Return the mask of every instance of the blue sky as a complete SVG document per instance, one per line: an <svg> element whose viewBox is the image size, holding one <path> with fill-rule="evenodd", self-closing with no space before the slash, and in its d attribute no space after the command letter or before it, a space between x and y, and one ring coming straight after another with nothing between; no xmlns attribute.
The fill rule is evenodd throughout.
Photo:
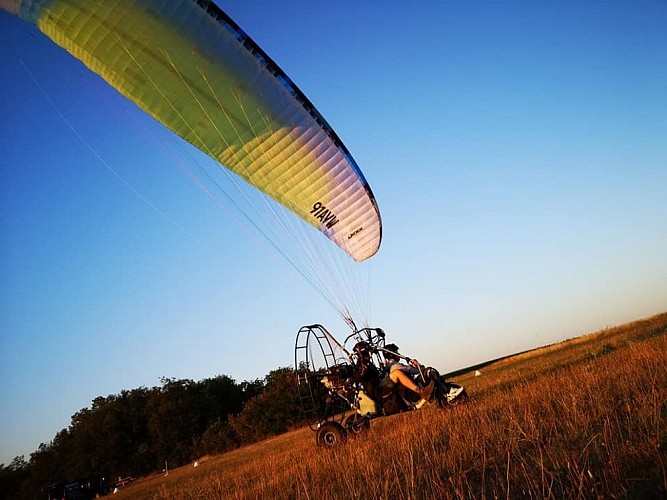
<svg viewBox="0 0 667 500"><path fill-rule="evenodd" d="M218 2L282 67L332 125L360 165L378 200L384 227L383 247L369 262L369 323L383 328L402 350L445 372L667 310L667 5L663 2L425 2L417 6L399 2ZM143 131L157 129L102 82L34 29L2 11L0 19L0 327L0 463L29 454L69 424L70 416L97 397L141 386L157 386L161 376L198 380L224 373L240 381L262 377L274 368L292 365L295 333L304 324L320 322L341 338L349 332L335 311L274 251L209 200Z"/></svg>

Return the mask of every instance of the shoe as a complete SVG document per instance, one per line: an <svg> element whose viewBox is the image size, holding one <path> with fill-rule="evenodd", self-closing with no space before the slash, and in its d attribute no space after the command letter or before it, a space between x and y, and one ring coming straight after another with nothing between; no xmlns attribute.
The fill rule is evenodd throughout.
<svg viewBox="0 0 667 500"><path fill-rule="evenodd" d="M457 397L463 390L463 388L462 387L459 387L455 388L450 388L450 389L447 395L447 400L451 401Z"/></svg>
<svg viewBox="0 0 667 500"><path fill-rule="evenodd" d="M419 393L422 399L426 400L427 401L429 400L433 392L434 388L434 381L432 381L425 387L420 389Z"/></svg>

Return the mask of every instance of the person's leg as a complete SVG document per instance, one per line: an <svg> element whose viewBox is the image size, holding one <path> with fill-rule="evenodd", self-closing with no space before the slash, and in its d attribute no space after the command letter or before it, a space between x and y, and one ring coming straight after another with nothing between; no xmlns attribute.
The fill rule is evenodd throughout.
<svg viewBox="0 0 667 500"><path fill-rule="evenodd" d="M421 395L419 387L415 384L413 380L401 370L394 370L389 375L392 381L396 383L399 383L403 386L411 390L419 395Z"/></svg>
<svg viewBox="0 0 667 500"><path fill-rule="evenodd" d="M427 387L421 388L415 384L413 380L406 374L400 370L395 370L390 373L390 378L393 382L398 383L414 392L419 395L422 399L429 400L433 391L434 387L434 383L432 380Z"/></svg>

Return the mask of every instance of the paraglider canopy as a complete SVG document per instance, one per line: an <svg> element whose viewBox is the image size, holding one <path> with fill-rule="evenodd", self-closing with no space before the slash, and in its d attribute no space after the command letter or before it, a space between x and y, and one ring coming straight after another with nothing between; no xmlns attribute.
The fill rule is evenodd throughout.
<svg viewBox="0 0 667 500"><path fill-rule="evenodd" d="M39 30L79 59L118 91L171 130L319 230L356 261L368 259L379 250L382 232L381 221L375 198L364 176L342 141L302 92L261 48L211 0L106 0L102 2L79 0L0 0L0 7L37 26Z"/></svg>

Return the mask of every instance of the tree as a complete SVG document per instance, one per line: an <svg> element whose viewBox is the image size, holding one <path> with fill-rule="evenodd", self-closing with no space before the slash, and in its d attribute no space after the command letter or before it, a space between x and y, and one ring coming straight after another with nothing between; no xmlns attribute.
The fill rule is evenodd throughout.
<svg viewBox="0 0 667 500"><path fill-rule="evenodd" d="M5 499L16 498L21 485L29 476L28 462L26 462L23 455L14 458L11 463L7 466L0 464L0 498Z"/></svg>
<svg viewBox="0 0 667 500"><path fill-rule="evenodd" d="M265 387L262 392L248 401L239 415L231 418L229 424L241 443L247 443L257 441L273 435L285 432L301 421L300 412L300 404L296 387L296 381L294 372L292 368L280 368L269 373L265 379Z"/></svg>
<svg viewBox="0 0 667 500"><path fill-rule="evenodd" d="M69 427L58 432L51 443L40 445L27 462L19 456L8 466L0 465L0 498L37 498L42 496L41 490L49 484L103 476L108 478L144 474L157 470L167 461L177 467L204 454L217 453L288 430L299 421L299 408L293 369L282 368L271 372L263 379L238 383L224 375L199 381L162 378L160 387L134 389L92 400L91 408L83 408L72 416Z"/></svg>

